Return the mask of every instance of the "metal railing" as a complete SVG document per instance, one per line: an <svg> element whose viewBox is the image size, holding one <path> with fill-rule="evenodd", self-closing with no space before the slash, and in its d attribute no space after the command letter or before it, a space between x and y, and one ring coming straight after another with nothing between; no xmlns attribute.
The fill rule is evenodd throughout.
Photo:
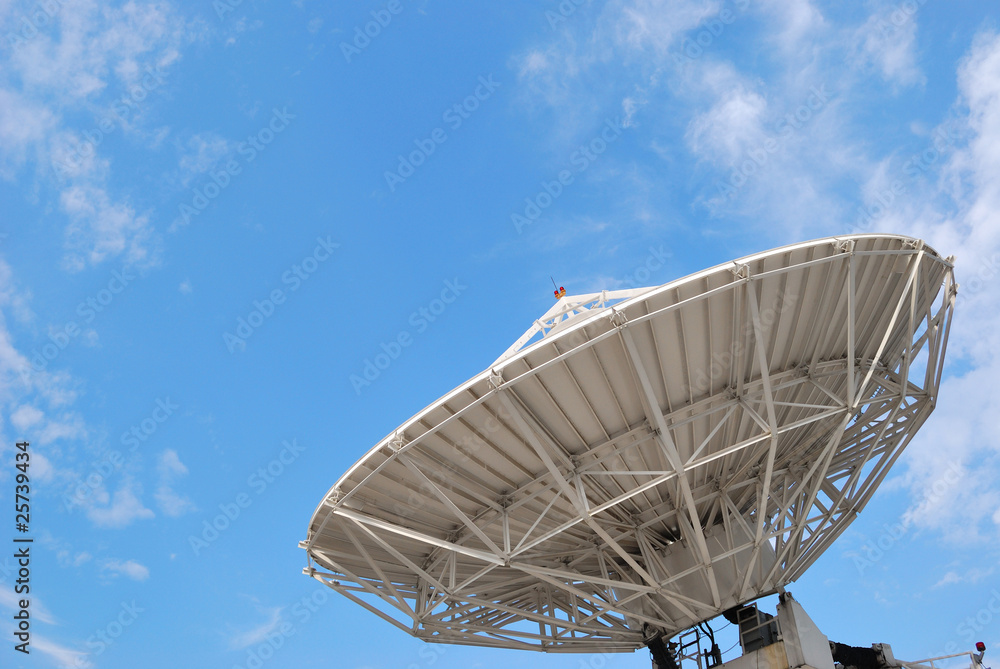
<svg viewBox="0 0 1000 669"><path fill-rule="evenodd" d="M936 665L935 662L966 656L970 659L969 669L983 669L982 660L982 655L968 651L964 652L926 659L914 662L898 661L901 667L908 669L941 669L941 665Z"/></svg>

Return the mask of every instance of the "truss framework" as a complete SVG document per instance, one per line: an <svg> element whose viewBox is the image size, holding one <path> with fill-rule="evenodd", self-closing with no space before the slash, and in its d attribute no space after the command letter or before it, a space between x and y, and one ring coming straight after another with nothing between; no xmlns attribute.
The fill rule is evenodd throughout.
<svg viewBox="0 0 1000 669"><path fill-rule="evenodd" d="M429 641L562 652L629 651L642 646L645 623L672 635L785 585L800 576L861 511L935 404L956 292L951 263L918 240L886 235L859 235L785 247L627 296L599 294L570 298L539 321L492 367L421 412L374 448L334 485L309 522L307 574L407 632ZM584 316L555 331L571 312Z"/></svg>

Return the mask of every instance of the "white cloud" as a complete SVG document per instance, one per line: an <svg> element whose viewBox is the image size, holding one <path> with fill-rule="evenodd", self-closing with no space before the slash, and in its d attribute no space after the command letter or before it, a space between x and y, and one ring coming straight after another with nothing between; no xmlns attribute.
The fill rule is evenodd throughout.
<svg viewBox="0 0 1000 669"><path fill-rule="evenodd" d="M810 51L827 24L820 10L809 0L757 0L768 17L768 22L774 26L774 35L771 39L787 55L794 53L800 54Z"/></svg>
<svg viewBox="0 0 1000 669"><path fill-rule="evenodd" d="M34 314L29 305L32 296L30 291L20 288L14 280L11 268L4 260L0 258L0 307L9 308L18 322L29 323L34 320ZM0 236L0 241L4 240Z"/></svg>
<svg viewBox="0 0 1000 669"><path fill-rule="evenodd" d="M743 222L778 239L799 239L848 231L858 219L857 210L905 176L907 190L870 229L900 232L925 239L944 254L956 254L961 301L949 345L948 366L960 361L973 369L945 380L935 412L896 467L912 501L905 521L917 530L931 531L951 542L994 540L1000 535L1000 448L993 437L1000 429L1000 394L995 385L1000 365L1000 292L995 288L1000 272L1000 38L989 30L978 36L957 70L959 97L941 122L948 135L930 169L914 178L903 173L904 155L873 133L867 118L873 85L890 95L924 81L918 63L919 14L903 17L896 14L902 5L879 8L860 25L834 26L810 1L761 0L748 10L766 18L757 41L778 47L752 64L726 62L720 36L697 57L672 68L679 42L699 30L698 12L681 12L675 25L665 26L647 14L654 3L610 2L598 17L574 17L552 38L525 50L513 63L529 106L546 105L559 114L553 134L564 124L585 129L597 114L607 114L638 90L647 104L645 115L668 109L672 116L656 125L650 145L670 161L679 127L685 130L684 143L697 159L697 182L706 183L700 202L712 215ZM715 192L745 163L749 172L734 198ZM927 495L951 464L957 465L963 484L944 487L939 494ZM934 132L926 134L926 147L941 143ZM765 150L769 139L777 140L773 151Z"/></svg>
<svg viewBox="0 0 1000 669"><path fill-rule="evenodd" d="M49 418L42 429L38 432L37 441L41 444L49 444L58 440L72 440L86 437L86 428L81 417L73 412L61 412L57 419Z"/></svg>
<svg viewBox="0 0 1000 669"><path fill-rule="evenodd" d="M916 44L917 24L916 8L912 13L906 11L907 2L900 5L884 7L870 16L867 22L857 30L855 38L857 42L856 53L857 64L862 67L874 66L885 81L902 86L906 86L923 83L925 79L917 64Z"/></svg>
<svg viewBox="0 0 1000 669"><path fill-rule="evenodd" d="M134 84L141 78L145 67L153 65L167 66L178 58L178 49L185 39L184 24L173 15L169 5L127 2L116 7L90 0L81 0L62 4L51 26L12 51L11 66L23 81L26 89L59 96L63 103L89 98L112 86L124 88Z"/></svg>
<svg viewBox="0 0 1000 669"><path fill-rule="evenodd" d="M64 190L60 197L61 208L71 219L66 231L66 244L68 252L65 265L72 270L80 270L88 265L97 265L106 259L122 256L127 264L147 265L156 263L155 237L151 223L146 215L138 215L127 202L113 202L104 188L74 185Z"/></svg>
<svg viewBox="0 0 1000 669"><path fill-rule="evenodd" d="M119 575L123 575L132 580L137 581L145 581L149 576L149 569L145 566L133 560L129 560L122 562L116 559L108 559L103 562L101 566L102 571L109 573L114 577Z"/></svg>
<svg viewBox="0 0 1000 669"><path fill-rule="evenodd" d="M634 56L636 51L646 56L654 55L660 58L664 58L675 45L678 36L702 23L706 18L718 14L722 6L721 2L712 1L670 0L635 0L625 3L611 3L604 11L605 24L601 27L613 35L615 46L625 47L627 55Z"/></svg>
<svg viewBox="0 0 1000 669"><path fill-rule="evenodd" d="M31 642L34 649L51 658L59 669L90 669L95 665L86 659L87 653L75 650L59 644L43 636L35 634L32 638Z"/></svg>
<svg viewBox="0 0 1000 669"><path fill-rule="evenodd" d="M31 639L31 649L47 656L61 669L90 669L94 665L85 659L86 653L74 650L53 641L33 628ZM38 597L32 595L31 602L31 614L33 619L48 625L57 625L56 620ZM19 607L18 602L22 596L15 593L5 585L0 585L0 608L13 612ZM5 635L9 637L14 630L13 625L3 624ZM8 621L10 616L4 616Z"/></svg>
<svg viewBox="0 0 1000 669"><path fill-rule="evenodd" d="M21 353L14 344L13 337L7 325L7 313L26 310L27 293L19 288L8 265L0 258L0 415L8 417L9 421L0 421L0 456L12 450L14 440L27 438L37 447L32 458L32 471L41 482L48 483L58 479L60 473L53 464L60 461L65 443L86 436L86 429L80 416L69 407L76 399L76 383L66 372L54 372L46 370L48 363L37 351L33 351L30 357ZM7 435L7 425L17 432ZM30 322L22 313L18 320Z"/></svg>
<svg viewBox="0 0 1000 669"><path fill-rule="evenodd" d="M93 557L89 552L83 551L73 554L68 550L62 549L57 552L57 559L61 567L77 567L90 561Z"/></svg>
<svg viewBox="0 0 1000 669"><path fill-rule="evenodd" d="M84 133L74 128L95 128L99 118L107 118L123 133L132 131L142 110L136 101L151 100L155 89L164 84L166 69L179 58L180 46L199 35L191 32L168 4L127 2L114 6L92 0L60 4L49 24L11 50L9 58L0 75L0 176L12 180L31 159L37 163L36 175L50 180L60 190L60 208L68 215L66 266L74 270L123 255L129 263L156 263L156 240L146 216L137 213L127 197L113 196L111 160L101 154L101 142L88 141ZM110 116L111 101L127 100L127 113ZM60 181L55 181L55 164L60 165Z"/></svg>
<svg viewBox="0 0 1000 669"><path fill-rule="evenodd" d="M747 150L764 141L765 136L763 122L767 109L767 102L760 93L748 89L745 82L738 81L733 75L710 109L692 118L687 133L692 152L701 157L707 157L725 163L731 163L743 157Z"/></svg>
<svg viewBox="0 0 1000 669"><path fill-rule="evenodd" d="M10 179L29 157L34 157L34 150L56 126L57 120L55 114L43 105L28 99L17 91L6 89L0 84L0 176Z"/></svg>
<svg viewBox="0 0 1000 669"><path fill-rule="evenodd" d="M39 536L38 541L47 548L55 553L59 565L64 568L73 567L78 567L92 560L93 556L88 551L76 551L69 542L57 538L47 531L43 530Z"/></svg>
<svg viewBox="0 0 1000 669"><path fill-rule="evenodd" d="M58 472L49 458L42 453L37 451L32 455L31 466L35 476L40 482L49 483L55 479Z"/></svg>
<svg viewBox="0 0 1000 669"><path fill-rule="evenodd" d="M1000 294L993 288L1000 265L1000 35L989 32L979 35L958 70L959 106L967 107L967 144L958 148L941 171L938 186L954 203L947 209L938 204L941 191L914 198L902 214L911 218L910 231L927 239L944 253L955 253L959 300L949 346L949 357L967 360L974 368L943 382L937 411L908 450L906 480L915 501L908 512L917 526L938 531L953 541L977 541L1000 536L993 517L1000 504L1000 493L995 482L1000 479L1000 447L993 437L1000 428L1000 394L994 382L1000 372ZM961 485L952 486L928 503L925 493L953 462L962 468Z"/></svg>
<svg viewBox="0 0 1000 669"><path fill-rule="evenodd" d="M848 117L837 110L844 88L855 75L843 72L850 40L833 28L819 9L808 0L718 3L712 2L652 2L619 0L587 13L580 12L544 41L530 46L512 60L525 113L551 112L554 121L547 137L559 155L575 146L605 118L624 114L632 127L638 114L623 101L641 101L642 116L651 120L632 142L645 145L664 158L663 171L678 166L678 154L686 148L695 155L694 172L653 175L658 187L621 204L635 220L648 220L648 212L663 207L649 203L666 180L672 184L696 184L694 204L717 218L732 219L752 212L759 224L773 231L772 221L799 221L781 230L798 238L806 226L801 211L822 212L808 222L833 225L843 217L826 185L833 179L857 179L866 167L855 147L842 141ZM725 58L751 25L762 27L753 42L760 43L759 53L748 62L730 63ZM754 174L734 199L720 192L732 174L744 166ZM803 109L807 121L783 122ZM620 167L618 175L635 172L635 164ZM616 157L612 154L602 165L615 169ZM765 161L763 167L751 159L751 152ZM678 131L684 134L684 145L676 146Z"/></svg>
<svg viewBox="0 0 1000 669"><path fill-rule="evenodd" d="M55 618L41 600L36 597L31 597L31 613L32 617L46 624L51 625L57 624ZM19 607L19 600L24 597L16 593L11 588L6 585L0 585L0 607L12 611L16 611Z"/></svg>
<svg viewBox="0 0 1000 669"><path fill-rule="evenodd" d="M161 455L159 459L159 467L161 474L165 477L173 478L175 476L187 475L188 471L186 467L180 460L175 450L171 449L166 449Z"/></svg>
<svg viewBox="0 0 1000 669"><path fill-rule="evenodd" d="M160 456L158 466L160 477L159 485L154 495L161 512L170 517L178 517L197 508L190 499L175 492L171 484L178 478L187 475L188 471L185 465L181 462L177 453L172 449L167 449Z"/></svg>
<svg viewBox="0 0 1000 669"><path fill-rule="evenodd" d="M526 109L549 108L557 112L559 120L554 139L569 142L582 132L590 132L606 118L624 114L631 120L637 108L646 102L643 90L650 78L657 78L658 70L672 62L671 53L678 51L681 38L708 18L717 14L722 6L722 2L691 0L614 0L593 11L588 7L579 8L571 19L544 43L530 46L513 58L511 64L521 85L520 98Z"/></svg>
<svg viewBox="0 0 1000 669"><path fill-rule="evenodd" d="M107 493L95 497L103 497L103 503L89 506L86 510L87 517L98 527L107 528L120 528L125 527L137 520L151 519L155 515L152 510L145 507L135 491L136 486L129 481L121 487L114 493L109 502ZM97 502L102 502L98 498Z"/></svg>
<svg viewBox="0 0 1000 669"><path fill-rule="evenodd" d="M44 413L33 406L25 404L18 407L11 413L10 419L13 426L22 431L23 431L37 424L44 417Z"/></svg>
<svg viewBox="0 0 1000 669"><path fill-rule="evenodd" d="M9 265L4 260L0 258L0 308L9 309L17 322L25 324L31 323L35 319L35 315L30 306L31 298L31 291L21 288L14 279L14 274ZM1 243L6 234L0 237Z"/></svg>
<svg viewBox="0 0 1000 669"><path fill-rule="evenodd" d="M622 126L626 128L630 128L635 126L634 116L636 112L646 101L638 101L629 95L622 100L622 109L623 115Z"/></svg>
<svg viewBox="0 0 1000 669"><path fill-rule="evenodd" d="M251 628L240 631L232 631L229 636L229 647L234 650L240 650L254 645L264 641L282 625L282 607L275 607L270 609L261 609L261 613L267 616L267 621Z"/></svg>
<svg viewBox="0 0 1000 669"><path fill-rule="evenodd" d="M964 574L959 574L953 570L947 572L933 587L935 588L964 583L975 584L980 582L994 573L995 568L991 568L987 569L980 569L976 568L967 570Z"/></svg>
<svg viewBox="0 0 1000 669"><path fill-rule="evenodd" d="M237 144L213 132L203 132L191 136L181 147L179 164L182 185L188 186L192 180L201 176L217 164L220 160L234 151Z"/></svg>
<svg viewBox="0 0 1000 669"><path fill-rule="evenodd" d="M181 495L174 491L172 487L165 485L161 485L157 489L154 495L156 501L161 512L170 517L178 517L192 511L196 510L196 506L190 498Z"/></svg>

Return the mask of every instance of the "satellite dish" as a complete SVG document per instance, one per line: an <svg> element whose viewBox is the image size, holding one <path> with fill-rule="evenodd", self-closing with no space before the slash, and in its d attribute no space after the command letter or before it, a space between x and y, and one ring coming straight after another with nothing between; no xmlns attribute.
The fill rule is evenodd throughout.
<svg viewBox="0 0 1000 669"><path fill-rule="evenodd" d="M428 641L560 652L627 652L647 644L650 629L666 638L756 598L780 591L809 567L862 510L899 455L935 406L956 292L952 264L919 239L870 233L823 239L753 255L653 288L563 297L491 366L426 408L380 442L336 482L313 513L305 542L309 575L412 635Z"/></svg>

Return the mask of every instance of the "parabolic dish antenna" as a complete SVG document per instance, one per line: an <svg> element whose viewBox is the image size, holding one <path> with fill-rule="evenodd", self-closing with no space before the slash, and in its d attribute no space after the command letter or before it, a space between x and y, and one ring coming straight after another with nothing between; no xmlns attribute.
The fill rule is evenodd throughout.
<svg viewBox="0 0 1000 669"><path fill-rule="evenodd" d="M775 592L801 575L855 518L935 405L956 291L952 263L918 239L868 233L802 243L732 261L658 287L563 297L492 366L424 409L380 442L333 485L312 516L303 546L308 554L307 574L415 636L429 641L561 652L631 651L644 645L644 628L669 637L741 604Z"/></svg>

